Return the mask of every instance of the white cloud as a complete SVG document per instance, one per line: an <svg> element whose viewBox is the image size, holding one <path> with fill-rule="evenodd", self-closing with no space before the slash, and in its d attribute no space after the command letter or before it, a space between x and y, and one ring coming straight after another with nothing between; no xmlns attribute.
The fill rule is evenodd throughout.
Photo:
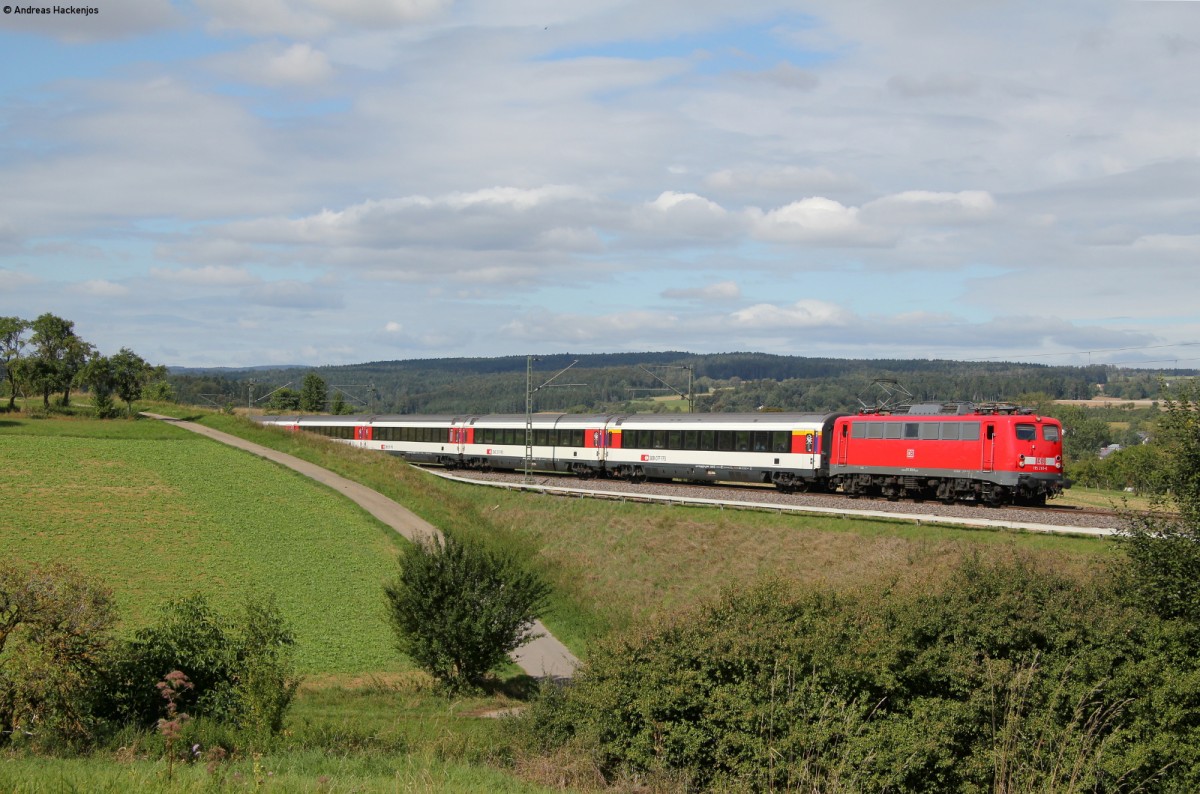
<svg viewBox="0 0 1200 794"><path fill-rule="evenodd" d="M204 267L175 269L159 268L150 268L150 274L161 281L178 283L193 286L243 286L256 283L260 280L242 268L223 265L209 265Z"/></svg>
<svg viewBox="0 0 1200 794"><path fill-rule="evenodd" d="M729 318L735 327L754 329L789 329L848 325L854 318L840 306L818 300L805 299L788 306L780 306L764 303L751 306L732 313Z"/></svg>
<svg viewBox="0 0 1200 794"><path fill-rule="evenodd" d="M750 211L756 237L765 240L784 243L805 243L834 246L879 246L893 243L894 236L866 226L860 221L858 208L845 206L833 199L814 197L800 200L767 212L755 209Z"/></svg>
<svg viewBox="0 0 1200 794"><path fill-rule="evenodd" d="M250 84L274 87L298 87L319 86L329 80L335 72L326 53L306 42L295 43L285 46L276 42L255 44L242 52L222 53L208 60L209 67L231 79Z"/></svg>
<svg viewBox="0 0 1200 794"><path fill-rule="evenodd" d="M70 290L79 294L100 298L117 298L124 297L130 294L130 289L124 285L101 279L78 282L70 286Z"/></svg>
<svg viewBox="0 0 1200 794"><path fill-rule="evenodd" d="M869 222L899 225L926 224L950 224L979 221L994 214L996 210L996 202L987 191L975 190L950 193L915 190L910 190L877 199L862 206L862 216Z"/></svg>
<svg viewBox="0 0 1200 794"><path fill-rule="evenodd" d="M384 330L388 333L398 333L403 331L403 325L394 321L390 321L386 323Z"/></svg>
<svg viewBox="0 0 1200 794"><path fill-rule="evenodd" d="M399 27L431 17L449 6L451 0L262 0L249 4L234 0L197 0L197 5L210 14L210 26L217 30L236 30L259 35L280 35L305 37L328 34L341 29L362 29Z"/></svg>
<svg viewBox="0 0 1200 794"><path fill-rule="evenodd" d="M0 286L6 290L15 290L41 283L44 280L35 275L3 268L0 268Z"/></svg>
<svg viewBox="0 0 1200 794"><path fill-rule="evenodd" d="M733 281L723 281L696 288L680 288L664 290L661 297L671 299L709 301L729 301L741 299L741 291L737 283Z"/></svg>

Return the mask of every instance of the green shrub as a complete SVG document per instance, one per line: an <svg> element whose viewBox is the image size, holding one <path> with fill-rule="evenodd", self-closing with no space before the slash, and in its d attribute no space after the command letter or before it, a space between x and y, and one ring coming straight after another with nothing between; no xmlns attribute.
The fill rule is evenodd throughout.
<svg viewBox="0 0 1200 794"><path fill-rule="evenodd" d="M0 745L13 741L47 749L82 745L93 738L97 723L93 686L112 638L111 631L117 613L109 590L66 565L23 567L11 561L0 562Z"/></svg>
<svg viewBox="0 0 1200 794"><path fill-rule="evenodd" d="M143 629L120 646L111 665L106 688L108 711L113 721L151 727L163 715L164 703L155 685L173 670L184 673L193 686L176 697L177 710L240 726L250 732L252 739L261 740L278 733L299 681L294 672L290 650L294 640L272 599L248 599L241 615L231 621L214 610L204 596L196 594L166 604L157 623Z"/></svg>
<svg viewBox="0 0 1200 794"><path fill-rule="evenodd" d="M611 638L596 648L579 678L563 692L539 700L521 731L540 753L568 746L587 754L609 779L649 775L699 788L922 791L1123 790L1152 784L1161 790L1192 791L1200 782L1200 676L1195 640L1177 626L1125 605L1106 576L1084 584L1044 571L1019 558L999 565L968 560L940 592L911 595L868 593L842 598L799 593L777 582L760 583L638 632Z"/></svg>
<svg viewBox="0 0 1200 794"><path fill-rule="evenodd" d="M503 663L508 653L529 641L528 631L545 605L550 587L538 577L521 569L511 560L447 537L443 540L409 545L399 558L401 572L395 581L384 586L390 617L401 650L452 691L478 685L489 672Z"/></svg>

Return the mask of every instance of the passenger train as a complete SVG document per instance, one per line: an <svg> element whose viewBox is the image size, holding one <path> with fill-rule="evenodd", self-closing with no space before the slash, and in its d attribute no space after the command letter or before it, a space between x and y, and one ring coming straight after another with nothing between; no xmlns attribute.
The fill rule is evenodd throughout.
<svg viewBox="0 0 1200 794"><path fill-rule="evenodd" d="M359 447L395 454L413 462L458 468L538 471L621 478L633 482L672 480L773 484L782 491L841 491L847 495L976 502L987 504L1043 504L1066 488L1062 457L1063 430L1058 420L1009 405L931 404L910 407L905 413L817 414L777 413L743 414L592 415L548 414L520 415L479 415L265 416L259 422L322 435Z"/></svg>

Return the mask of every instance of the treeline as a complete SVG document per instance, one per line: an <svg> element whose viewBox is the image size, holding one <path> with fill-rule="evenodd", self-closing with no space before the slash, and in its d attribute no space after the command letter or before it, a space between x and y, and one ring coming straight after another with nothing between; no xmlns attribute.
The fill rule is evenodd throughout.
<svg viewBox="0 0 1200 794"><path fill-rule="evenodd" d="M1052 399L1087 399L1100 393L1122 399L1157 397L1160 377L1194 373L1125 370L1108 366L1068 367L992 362L964 362L940 360L850 360L743 353L700 355L678 352L543 356L535 360L532 385L535 389L569 365L570 371L535 394L535 409L575 412L640 411L664 410L652 397L695 393L697 411L734 412L768 409L792 411L852 411L879 401L879 379L899 382L918 401L1011 401L1024 394L1043 394ZM307 374L316 373L354 410L373 413L523 413L528 382L525 356L489 359L468 358L379 362L333 367L243 370L181 370L171 373L171 384L182 401L199 404L263 405L274 388L297 388Z"/></svg>
<svg viewBox="0 0 1200 794"><path fill-rule="evenodd" d="M166 368L152 366L128 347L111 356L103 356L95 346L76 334L73 322L49 313L45 313L31 321L14 316L0 317L0 365L8 398L7 411L17 410L16 397L41 397L44 411L51 410L51 398L55 396L55 405L69 408L73 389L89 390L95 413L102 418L118 414L113 398L118 398L126 403L128 412L132 413L134 401L144 396L165 401L173 396L166 380Z"/></svg>

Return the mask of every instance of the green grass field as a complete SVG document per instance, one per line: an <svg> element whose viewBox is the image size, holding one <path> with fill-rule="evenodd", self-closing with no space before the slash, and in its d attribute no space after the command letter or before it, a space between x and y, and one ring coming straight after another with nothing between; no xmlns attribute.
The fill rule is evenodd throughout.
<svg viewBox="0 0 1200 794"><path fill-rule="evenodd" d="M273 593L297 634L298 664L304 673L363 673L405 669L407 665L392 648L392 637L384 619L380 584L394 573L398 540L394 533L336 494L278 466L166 424L149 421L6 421L0 422L0 528L0 546L7 557L40 562L66 562L99 578L113 589L129 625L143 624L166 600L193 592L205 593L221 608L234 610L250 592Z"/></svg>
<svg viewBox="0 0 1200 794"><path fill-rule="evenodd" d="M156 746L81 760L58 761L0 754L0 778L13 791L266 789L308 791L421 791L534 790L499 768L509 763L495 758L503 726L477 715L514 705L503 692L453 702L431 692L427 680L396 654L383 612L381 583L394 574L399 537L336 494L284 468L164 423L144 420L23 419L0 415L0 554L29 560L70 562L113 587L129 628L145 623L165 600L199 590L230 609L248 592L273 592L298 635L298 659L308 680L294 706L282 746L261 759L239 758L209 773L201 763L184 767L168 787ZM1114 543L1096 540L867 521L564 499L447 483L391 457L331 443L322 438L258 427L237 417L191 411L191 418L316 463L389 495L440 528L511 552L548 577L555 589L548 626L580 655L600 636L694 603L757 577L779 576L829 591L881 583L894 588L925 588L942 577L966 554L1003 555L1032 550L1048 567L1080 572L1113 556ZM553 781L556 770L543 767L533 778Z"/></svg>

